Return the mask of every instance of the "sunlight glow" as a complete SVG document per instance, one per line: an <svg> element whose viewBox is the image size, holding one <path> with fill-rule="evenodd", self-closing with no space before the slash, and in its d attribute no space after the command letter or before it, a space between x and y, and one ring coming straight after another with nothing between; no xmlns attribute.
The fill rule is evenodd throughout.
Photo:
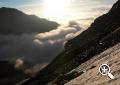
<svg viewBox="0 0 120 85"><path fill-rule="evenodd" d="M44 4L44 14L47 18L48 16L48 19L51 19L56 21L60 20L60 19L65 17L67 13L68 9L68 7L70 4L71 0L45 0L43 6Z"/></svg>

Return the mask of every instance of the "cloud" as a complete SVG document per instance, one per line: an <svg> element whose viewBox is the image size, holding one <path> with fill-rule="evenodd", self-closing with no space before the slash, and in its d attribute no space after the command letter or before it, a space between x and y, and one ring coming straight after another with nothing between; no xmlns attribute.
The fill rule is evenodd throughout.
<svg viewBox="0 0 120 85"><path fill-rule="evenodd" d="M15 68L19 68L24 65L22 64L24 63L23 60L19 59L17 59L15 63Z"/></svg>
<svg viewBox="0 0 120 85"><path fill-rule="evenodd" d="M64 42L66 42L68 40L73 38L75 33L79 32L78 31L78 28L65 26L62 26L54 30L48 32L42 33L23 34L19 35L11 35L13 34L5 35L0 35L0 60L7 60L14 61L16 63L15 67L18 67L25 64L29 64L30 68L32 65L34 69L35 67L36 69L36 65L41 67L42 68L44 63L46 65L54 59L54 57L64 49Z"/></svg>

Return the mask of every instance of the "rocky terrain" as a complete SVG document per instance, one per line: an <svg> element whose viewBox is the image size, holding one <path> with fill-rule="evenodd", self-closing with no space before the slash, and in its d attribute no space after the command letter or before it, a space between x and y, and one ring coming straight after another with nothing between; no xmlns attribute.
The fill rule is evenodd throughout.
<svg viewBox="0 0 120 85"><path fill-rule="evenodd" d="M58 85L62 85L66 83L68 84L66 85L74 85L79 84L77 85L82 85L89 84L87 85L93 84L91 85L102 84L106 84L111 82L115 83L119 78L120 77L115 75L119 74L119 67L117 67L119 63L119 54L115 53L119 51L120 50L115 47L112 47L117 44L119 45L117 46L119 49L120 35L120 0L118 0L113 6L109 12L99 17L94 21L89 28L73 39L67 42L67 43L65 46L65 50L60 54L45 68L40 71L34 76L24 81L19 83L19 85L47 85L45 84L51 85L53 84ZM98 73L98 68L100 64L101 64L104 63L110 64L113 74L117 77L113 80L108 80L110 79L102 76ZM73 80L71 80L75 78L77 79ZM81 79L80 80L80 81L77 80ZM112 84L110 85L115 85L113 84ZM115 48L116 50L113 49ZM100 81L99 79L100 76Z"/></svg>
<svg viewBox="0 0 120 85"><path fill-rule="evenodd" d="M115 47L110 48L107 50L99 54L100 55L95 56L86 62L77 67L74 71L76 71L78 73L83 73L80 75L76 78L72 80L66 84L64 85L119 85L120 83L119 78L120 80L120 57L119 59L120 55L120 43L114 46ZM113 74L115 78L114 79L110 79L108 76L104 76L99 73L99 66L102 64L107 64L109 65L111 69L111 73Z"/></svg>

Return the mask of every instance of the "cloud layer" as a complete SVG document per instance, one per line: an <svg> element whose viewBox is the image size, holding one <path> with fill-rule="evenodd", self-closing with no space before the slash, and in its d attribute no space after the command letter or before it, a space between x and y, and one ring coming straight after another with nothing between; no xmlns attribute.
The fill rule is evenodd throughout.
<svg viewBox="0 0 120 85"><path fill-rule="evenodd" d="M51 32L39 33L26 34L16 35L0 35L0 60L6 60L15 61L17 67L21 65L21 63L22 61L22 64L29 64L31 67L35 65L34 69L35 68L37 64L37 68L39 63L40 65L38 66L42 67L44 63L45 64L47 65L54 57L64 49L64 42L65 42L70 39L74 37L74 34L80 30L77 25L72 25L71 27L69 26L60 27L55 30L49 31ZM18 62L19 60L20 62Z"/></svg>

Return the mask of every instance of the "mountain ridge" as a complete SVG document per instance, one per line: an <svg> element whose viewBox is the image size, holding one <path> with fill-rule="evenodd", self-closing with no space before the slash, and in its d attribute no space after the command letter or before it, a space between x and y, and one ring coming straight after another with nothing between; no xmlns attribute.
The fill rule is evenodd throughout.
<svg viewBox="0 0 120 85"><path fill-rule="evenodd" d="M50 21L46 19L40 18L34 15L29 15L25 14L21 11L18 10L14 8L1 7L3 8L0 8L0 28L1 26L0 30L0 34L6 35L7 34L15 34L30 33L34 33L38 32L36 33L46 32L56 28L60 25L59 24L53 21Z"/></svg>
<svg viewBox="0 0 120 85"><path fill-rule="evenodd" d="M66 85L73 85L77 84L82 85L80 84L89 85L118 85L120 84L119 80L120 78L119 74L120 76L120 70L119 66L120 62L119 64L120 57L119 59L120 55L119 57L120 53L120 43L118 43L118 44L106 50L98 55L95 56L89 60L79 66L77 66L79 67L75 69L76 72L81 73L80 75L75 78L74 78L65 84ZM115 77L114 79L110 79L108 76L104 76L99 73L99 68L101 64L105 64L109 65L111 69L110 73L113 73L111 74Z"/></svg>

